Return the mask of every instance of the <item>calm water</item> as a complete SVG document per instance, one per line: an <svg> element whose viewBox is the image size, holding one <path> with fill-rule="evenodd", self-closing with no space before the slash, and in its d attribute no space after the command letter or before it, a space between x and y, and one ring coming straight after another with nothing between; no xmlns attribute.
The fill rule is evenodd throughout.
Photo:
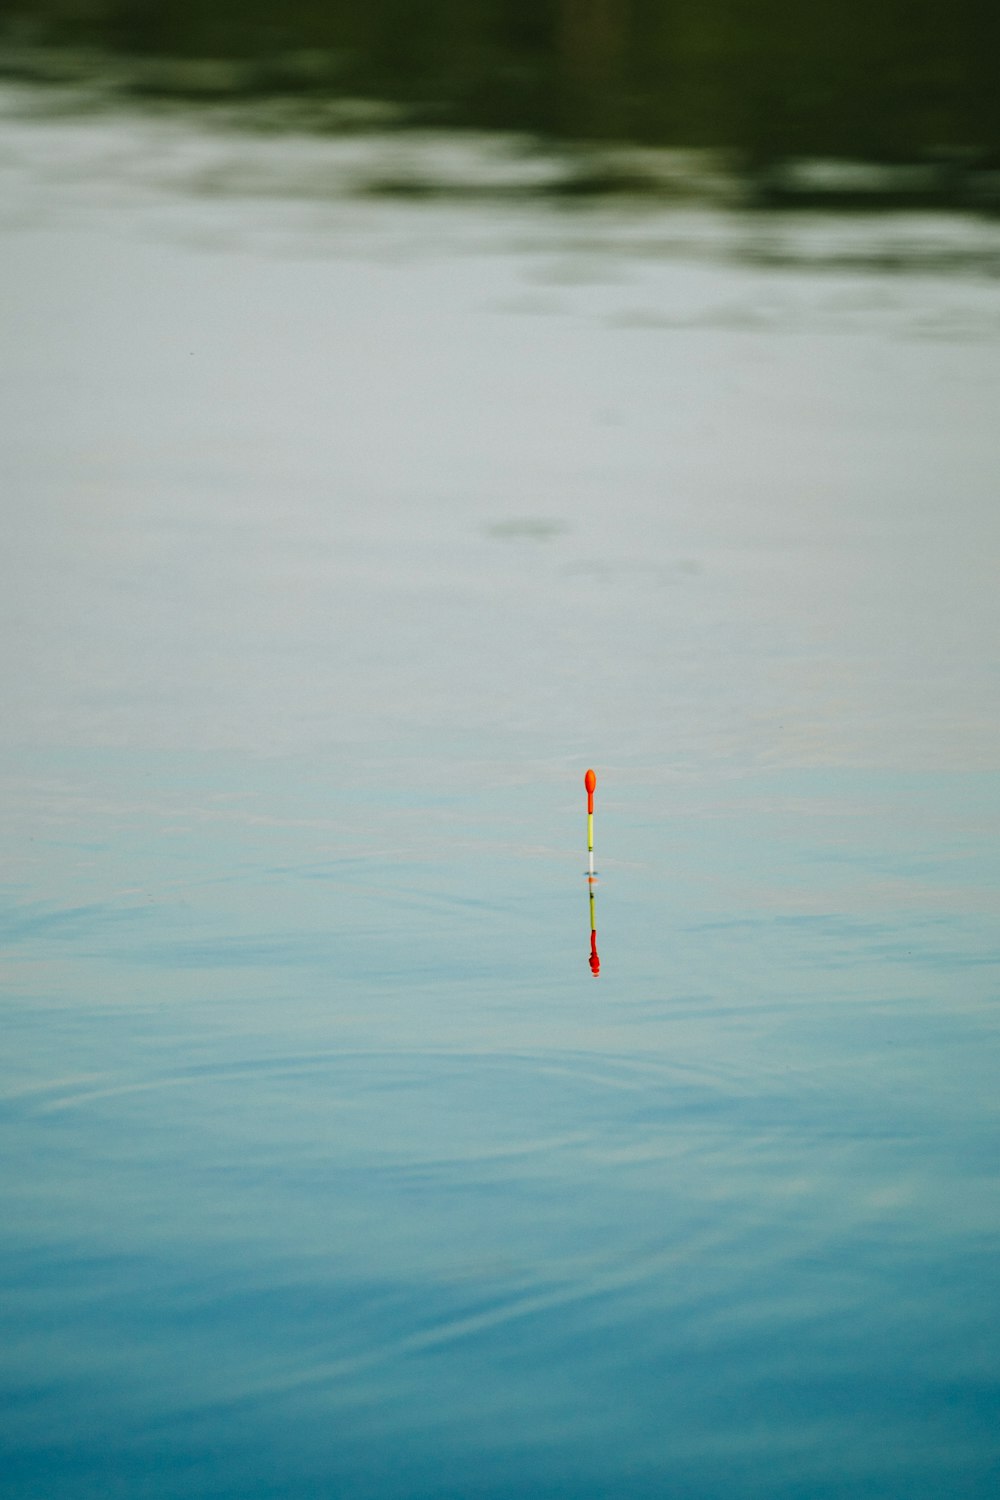
<svg viewBox="0 0 1000 1500"><path fill-rule="evenodd" d="M36 116L29 95L5 94L0 144L3 842L1 1494L23 1500L531 1497L697 1500L993 1500L1000 1476L1000 1324L997 1265L1000 644L998 591L999 229L961 219L754 220L706 207L558 210L539 202L392 202L346 190L401 151L394 141L255 137L170 116ZM583 769L597 767L599 980L590 976ZM534 171L478 142L420 144L442 171Z"/></svg>

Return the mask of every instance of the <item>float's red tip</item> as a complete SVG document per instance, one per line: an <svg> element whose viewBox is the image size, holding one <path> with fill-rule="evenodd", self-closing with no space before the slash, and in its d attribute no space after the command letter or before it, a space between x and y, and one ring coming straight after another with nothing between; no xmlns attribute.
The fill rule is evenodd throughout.
<svg viewBox="0 0 1000 1500"><path fill-rule="evenodd" d="M593 804L594 794L596 786L596 776L593 769L588 769L585 774L584 782L588 797L588 813L592 814L594 810Z"/></svg>

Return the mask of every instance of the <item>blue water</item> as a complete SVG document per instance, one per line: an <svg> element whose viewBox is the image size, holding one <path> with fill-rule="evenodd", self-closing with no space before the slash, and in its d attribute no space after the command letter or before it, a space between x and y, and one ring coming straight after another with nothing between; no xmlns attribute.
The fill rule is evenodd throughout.
<svg viewBox="0 0 1000 1500"><path fill-rule="evenodd" d="M603 973L591 979L579 851L583 785L551 792L458 791L412 813L466 823L469 849L422 860L323 854L302 827L337 822L338 796L302 768L204 763L156 764L157 797L217 795L220 770L239 777L246 807L274 812L277 826L230 819L168 832L136 801L131 824L59 841L43 862L129 867L136 887L114 900L87 900L86 881L68 877L58 900L7 899L4 1097L4 1491L13 1495L586 1494L989 1495L997 1449L996 930L974 907L996 845L972 830L995 811L988 777L759 776L728 785L717 808L685 790L666 798L608 784L600 829L610 857L597 902ZM492 847L494 833L551 833L561 820L567 848L563 862ZM125 766L94 758L86 792L132 796ZM933 810L951 817L956 847L915 847L912 829ZM947 892L933 911L907 908L929 880ZM893 845L866 815L901 824ZM889 863L896 893L872 904ZM824 891L827 910L793 909Z"/></svg>
<svg viewBox="0 0 1000 1500"><path fill-rule="evenodd" d="M764 231L715 214L624 217L517 210L199 196L182 172L159 183L121 166L251 150L190 123L31 119L12 124L0 250L15 339L5 351L3 665L0 1129L0 1494L15 1500L538 1497L680 1500L993 1500L1000 1476L998 762L995 288L967 273L760 266L741 249ZM590 974L583 772L595 765L599 979ZM817 221L807 233L841 249L874 229ZM889 238L956 236L953 222L893 221Z"/></svg>

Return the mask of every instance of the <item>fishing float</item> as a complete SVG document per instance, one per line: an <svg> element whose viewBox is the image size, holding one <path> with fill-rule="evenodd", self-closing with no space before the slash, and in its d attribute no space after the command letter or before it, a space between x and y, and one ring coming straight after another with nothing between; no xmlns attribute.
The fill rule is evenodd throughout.
<svg viewBox="0 0 1000 1500"><path fill-rule="evenodd" d="M588 877L593 880L595 874L594 867L593 838L593 827L594 795L596 787L596 776L593 769L588 769L585 774L584 781L587 794L587 837L589 862Z"/></svg>
<svg viewBox="0 0 1000 1500"><path fill-rule="evenodd" d="M595 879L593 844L593 825L594 795L596 787L596 776L593 769L588 769L585 774L584 781L587 797L588 888L589 892L590 940L590 953L589 962L592 974L596 977L600 974L600 961L597 949L597 942L594 887Z"/></svg>

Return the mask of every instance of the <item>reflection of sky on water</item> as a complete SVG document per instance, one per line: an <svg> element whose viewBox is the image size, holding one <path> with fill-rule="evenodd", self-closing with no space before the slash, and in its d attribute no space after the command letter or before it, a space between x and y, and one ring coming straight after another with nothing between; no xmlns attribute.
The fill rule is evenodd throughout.
<svg viewBox="0 0 1000 1500"><path fill-rule="evenodd" d="M993 765L996 740L993 589L995 360L990 342L914 340L912 324L938 303L990 296L977 284L880 278L891 313L880 327L863 312L823 322L851 279L740 269L723 262L630 261L628 289L594 278L570 289L558 318L493 311L488 298L550 258L547 250L405 254L396 260L205 255L139 240L69 224L57 234L29 228L7 239L11 348L33 352L9 363L7 480L31 505L11 520L10 545L23 560L6 599L16 729L21 738L97 733L102 741L294 750L337 737L387 735L436 760L435 733L523 737L550 731L585 759L589 737L610 738L615 759L661 764L662 704L671 706L671 754L687 765L712 757L913 767ZM628 328L607 319L624 298L677 303L688 318L721 296L750 305L764 294L789 318L778 330ZM381 236L406 235L408 209L382 206ZM482 211L480 235L505 233L502 214ZM543 538L523 531L535 511L549 529ZM253 211L236 203L233 230Z"/></svg>
<svg viewBox="0 0 1000 1500"><path fill-rule="evenodd" d="M997 823L995 307L986 281L872 270L872 241L979 249L994 230L955 221L750 223L714 210L616 212L191 193L190 161L255 160L247 141L99 116L87 122L11 122L3 228L4 748L0 751L3 974L2 1491L13 1496L548 1495L990 1496L997 1455L996 1106ZM598 767L600 984L586 970L582 774ZM316 142L262 143L263 160L318 171Z"/></svg>

